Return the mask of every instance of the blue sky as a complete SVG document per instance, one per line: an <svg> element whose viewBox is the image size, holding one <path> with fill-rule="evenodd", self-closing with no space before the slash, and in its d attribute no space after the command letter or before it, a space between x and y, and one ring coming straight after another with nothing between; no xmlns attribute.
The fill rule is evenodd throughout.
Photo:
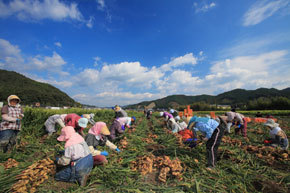
<svg viewBox="0 0 290 193"><path fill-rule="evenodd" d="M190 95L209 94L214 95L237 88L254 89L262 87L282 89L290 86L290 0L261 0L257 1L249 0L150 0L81 0L77 1L47 0L0 0L0 69L13 70L35 80L51 84L65 92L78 102L100 106L126 105L159 98L174 94L183 94Z"/></svg>

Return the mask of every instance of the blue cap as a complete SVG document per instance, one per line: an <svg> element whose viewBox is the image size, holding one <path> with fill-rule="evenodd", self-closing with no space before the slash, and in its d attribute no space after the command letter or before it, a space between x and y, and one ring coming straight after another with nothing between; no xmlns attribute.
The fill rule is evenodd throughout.
<svg viewBox="0 0 290 193"><path fill-rule="evenodd" d="M134 116L130 117L134 120L134 123L136 121L136 117Z"/></svg>

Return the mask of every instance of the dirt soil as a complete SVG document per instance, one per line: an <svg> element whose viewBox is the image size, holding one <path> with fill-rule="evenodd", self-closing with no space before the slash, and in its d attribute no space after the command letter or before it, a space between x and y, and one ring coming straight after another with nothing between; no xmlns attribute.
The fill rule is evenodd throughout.
<svg viewBox="0 0 290 193"><path fill-rule="evenodd" d="M269 180L265 180L263 181L261 180L257 180L253 182L253 184L256 190L259 191L266 193L283 193L290 192L290 191L283 187L279 184L273 181Z"/></svg>

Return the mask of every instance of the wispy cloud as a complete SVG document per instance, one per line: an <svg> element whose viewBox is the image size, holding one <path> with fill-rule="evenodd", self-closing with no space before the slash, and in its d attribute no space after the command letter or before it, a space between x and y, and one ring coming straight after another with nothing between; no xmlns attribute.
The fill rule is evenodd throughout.
<svg viewBox="0 0 290 193"><path fill-rule="evenodd" d="M212 2L208 4L204 1L203 2L199 4L195 2L193 5L195 10L195 13L206 12L215 7L216 5L216 3L214 2Z"/></svg>
<svg viewBox="0 0 290 193"><path fill-rule="evenodd" d="M90 16L90 18L87 22L86 25L88 28L92 28L93 27L93 23L95 19L93 16Z"/></svg>
<svg viewBox="0 0 290 193"><path fill-rule="evenodd" d="M287 6L290 4L290 1L288 0L276 0L274 1L270 0L267 0L263 1L259 1L253 4L245 14L244 13L243 20L243 25L246 26L250 26L255 25L261 22L275 14L278 10L281 10L288 7Z"/></svg>
<svg viewBox="0 0 290 193"><path fill-rule="evenodd" d="M98 66L100 61L101 61L101 58L97 56L97 57L92 58L94 59L94 67Z"/></svg>
<svg viewBox="0 0 290 193"><path fill-rule="evenodd" d="M62 44L60 42L56 42L53 44L60 48L62 47Z"/></svg>
<svg viewBox="0 0 290 193"><path fill-rule="evenodd" d="M250 37L237 39L232 42L229 43L228 47L224 48L219 51L218 54L221 58L229 58L248 55L256 55L262 53L269 52L273 50L273 47L284 47L289 44L290 40L289 32L285 32L283 33L269 33L265 35L261 35L257 37Z"/></svg>
<svg viewBox="0 0 290 193"><path fill-rule="evenodd" d="M81 21L84 19L81 13L78 9L76 3L67 4L63 3L58 0L46 0L42 1L36 0L35 1L29 0L24 1L20 0L13 0L6 4L2 0L0 3L0 17L16 16L18 19L26 21L32 20L36 20L51 19L57 21L62 21L66 19Z"/></svg>
<svg viewBox="0 0 290 193"><path fill-rule="evenodd" d="M198 58L193 55L193 53L188 53L188 54L176 58L172 58L170 62L161 66L160 69L163 71L170 71L174 68L186 65L191 65L193 66L197 64ZM202 56L202 53L201 54Z"/></svg>
<svg viewBox="0 0 290 193"><path fill-rule="evenodd" d="M91 16L90 19L86 20L78 8L78 3L66 3L59 0L13 0L6 3L0 0L0 18L15 17L19 20L26 22L36 22L47 19L60 22L61 21L76 21L85 24L88 28L92 28L93 26L94 17Z"/></svg>
<svg viewBox="0 0 290 193"><path fill-rule="evenodd" d="M105 4L105 0L97 0L98 5L97 9L100 10L104 11L103 10L105 9L106 5Z"/></svg>

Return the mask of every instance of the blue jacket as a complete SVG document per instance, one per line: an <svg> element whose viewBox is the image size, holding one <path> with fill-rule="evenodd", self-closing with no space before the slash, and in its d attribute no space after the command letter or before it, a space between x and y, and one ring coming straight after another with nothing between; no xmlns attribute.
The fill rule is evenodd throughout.
<svg viewBox="0 0 290 193"><path fill-rule="evenodd" d="M193 127L194 132L195 132L199 131L205 135L207 139L211 138L212 135L215 129L218 127L219 123L213 119L209 119L207 123L202 122L198 122L196 123L194 129Z"/></svg>

